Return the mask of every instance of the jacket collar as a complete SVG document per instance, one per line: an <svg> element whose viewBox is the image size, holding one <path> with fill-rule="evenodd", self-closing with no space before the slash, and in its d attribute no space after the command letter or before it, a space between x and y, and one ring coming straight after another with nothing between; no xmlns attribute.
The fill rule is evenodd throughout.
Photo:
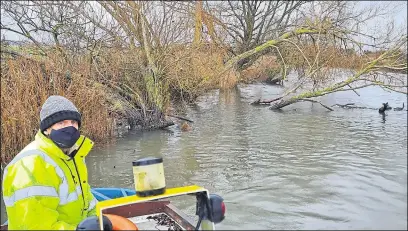
<svg viewBox="0 0 408 231"><path fill-rule="evenodd" d="M47 154L52 155L65 160L69 160L72 158L71 157L67 155L50 139L46 136L39 130L35 136L35 140L39 148L45 151ZM93 141L86 137L82 135L80 137L75 144L74 143L73 149L79 149L76 154L75 159L78 155L80 157L84 157L88 155L93 146Z"/></svg>

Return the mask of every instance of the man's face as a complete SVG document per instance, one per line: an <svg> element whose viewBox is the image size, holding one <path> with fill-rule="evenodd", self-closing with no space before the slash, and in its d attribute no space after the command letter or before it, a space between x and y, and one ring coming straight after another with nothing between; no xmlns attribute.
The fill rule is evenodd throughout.
<svg viewBox="0 0 408 231"><path fill-rule="evenodd" d="M64 120L57 123L56 123L49 128L44 132L47 136L48 135L50 134L52 129L57 130L58 130L65 127L74 126L77 130L78 128L78 122L75 120Z"/></svg>

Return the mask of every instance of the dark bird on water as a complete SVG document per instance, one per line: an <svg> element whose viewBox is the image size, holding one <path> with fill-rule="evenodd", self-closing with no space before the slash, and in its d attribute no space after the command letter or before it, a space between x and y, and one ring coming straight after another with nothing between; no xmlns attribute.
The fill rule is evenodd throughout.
<svg viewBox="0 0 408 231"><path fill-rule="evenodd" d="M379 109L379 113L383 113L387 110L390 110L391 108L388 104L388 102L384 103L383 104Z"/></svg>
<svg viewBox="0 0 408 231"><path fill-rule="evenodd" d="M393 109L396 111L402 111L404 108L404 101L402 104L402 107L397 107Z"/></svg>

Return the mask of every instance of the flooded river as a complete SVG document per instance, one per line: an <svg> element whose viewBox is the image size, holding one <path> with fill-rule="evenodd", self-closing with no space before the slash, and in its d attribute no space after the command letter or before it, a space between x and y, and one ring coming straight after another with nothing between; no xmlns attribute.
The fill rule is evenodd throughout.
<svg viewBox="0 0 408 231"><path fill-rule="evenodd" d="M238 89L226 92L210 92L195 104L187 107L184 116L194 120L191 131L183 133L177 125L165 130L131 134L118 140L115 145L102 149L95 148L87 159L92 187L120 187L133 188L132 161L147 156L163 157L167 187L173 187L197 184L223 196L227 207L227 216L223 223L216 225L218 229L407 229L407 111L388 111L385 119L375 110L362 109L350 110L334 107L335 111L329 112L318 104L300 103L285 108L280 112L272 111L264 106L253 106L248 103L260 96L266 99L275 97L281 89L260 84L250 85L241 85ZM343 104L352 102L362 106L379 107L382 102L388 101L391 106L407 105L406 95L390 93L375 88L359 89L360 98L352 92L343 92L324 97L321 101L329 105L337 103ZM195 204L179 203L183 210L194 211ZM6 218L2 207L2 222Z"/></svg>

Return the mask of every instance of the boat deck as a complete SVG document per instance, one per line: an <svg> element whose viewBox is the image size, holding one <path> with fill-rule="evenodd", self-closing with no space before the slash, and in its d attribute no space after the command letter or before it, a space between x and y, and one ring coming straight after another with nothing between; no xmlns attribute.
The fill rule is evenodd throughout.
<svg viewBox="0 0 408 231"><path fill-rule="evenodd" d="M136 224L139 230L173 230L178 231L185 230L187 229L182 228L181 224L178 223L173 219L165 213L155 213L157 214L153 214L135 217L131 218L127 218L131 221L135 224Z"/></svg>
<svg viewBox="0 0 408 231"><path fill-rule="evenodd" d="M165 201L151 201L134 204L121 205L116 207L104 209L102 214L113 214L121 216L126 218L133 222L137 226L139 230L195 230L195 223L194 218L190 217L186 214L174 206L169 201Z"/></svg>
<svg viewBox="0 0 408 231"><path fill-rule="evenodd" d="M163 197L139 202L130 196L135 195L130 192L130 193L123 189L107 189L103 188L99 190L92 191L102 205L98 213L117 215L128 219L133 222L137 226L139 230L194 230L197 223L195 216L189 216L169 202L168 197L171 197L183 195L192 195L195 193L205 191L201 187L195 186L185 186L187 187L169 189ZM8 225L6 223L0 226L0 230L8 230ZM106 200L110 200L110 204L104 204ZM131 200L122 200L126 197L133 199ZM189 215L192 211L188 211Z"/></svg>

